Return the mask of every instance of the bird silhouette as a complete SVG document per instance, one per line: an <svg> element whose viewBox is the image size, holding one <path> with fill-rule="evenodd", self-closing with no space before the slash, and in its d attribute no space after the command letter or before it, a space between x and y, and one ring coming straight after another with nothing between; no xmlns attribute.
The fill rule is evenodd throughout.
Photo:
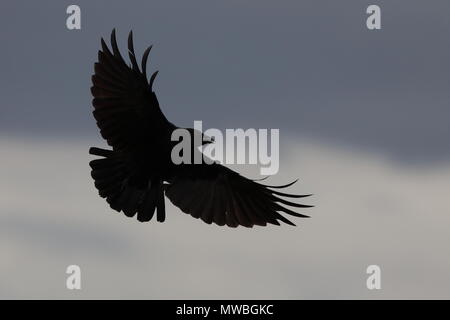
<svg viewBox="0 0 450 320"><path fill-rule="evenodd" d="M220 164L174 164L171 159L171 152L176 142L171 140L171 134L178 127L168 121L162 112L152 87L158 71L154 72L148 81L146 70L147 60L152 46L144 51L140 70L133 47L133 35L131 31L128 38L128 53L131 64L127 65L120 52L117 43L114 28L111 34L111 50L102 38L94 75L92 76L93 114L101 134L112 150L91 147L88 153L100 157L90 161L91 173L100 196L106 199L111 208L130 217L136 216L140 222L150 221L156 212L156 220L162 223L165 219L165 196L176 206L184 212L209 224L214 223L220 226L238 227L264 226L268 224L280 225L280 221L290 225L296 225L281 214L304 218L308 216L295 212L291 208L306 208L312 206L290 202L285 198L302 198L310 195L289 194L279 191L294 184L297 180L285 185L277 186L264 185L257 180L251 180ZM190 127L189 133L192 137L199 133ZM204 143L212 143L206 139Z"/></svg>

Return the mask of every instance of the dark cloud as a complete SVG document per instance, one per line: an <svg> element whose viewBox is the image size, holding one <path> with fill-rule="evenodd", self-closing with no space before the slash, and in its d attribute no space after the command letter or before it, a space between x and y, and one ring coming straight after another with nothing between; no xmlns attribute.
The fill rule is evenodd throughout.
<svg viewBox="0 0 450 320"><path fill-rule="evenodd" d="M65 26L67 2L41 1L34 3L22 1L8 1L1 4L3 15L0 25L2 48L0 55L2 101L0 125L1 134L76 136L98 134L90 112L90 76L101 36L109 37L110 30L115 26L124 49L127 33L132 28L135 32L135 45L138 53L151 43L155 44L149 68L157 68L161 71L156 86L161 103L169 118L181 125L190 125L194 119L204 120L209 127L273 127L295 137L312 136L336 143L369 149L409 162L450 161L449 89L450 53L448 12L450 5L449 1L376 1L382 7L382 31L368 31L365 26L365 10L371 2L350 0L335 1L256 1L243 3L239 1L214 2L208 1L173 2L159 1L78 1L82 11L82 31L68 31Z"/></svg>

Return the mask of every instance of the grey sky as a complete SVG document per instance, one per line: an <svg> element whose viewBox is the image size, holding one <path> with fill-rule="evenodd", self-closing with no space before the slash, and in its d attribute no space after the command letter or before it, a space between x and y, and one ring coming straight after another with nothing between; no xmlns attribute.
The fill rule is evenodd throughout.
<svg viewBox="0 0 450 320"><path fill-rule="evenodd" d="M281 134L317 138L336 143L375 150L406 162L445 161L450 160L449 91L450 52L448 11L450 7L449 1L376 1L382 7L382 30L373 32L365 28L365 9L370 2L357 0L321 1L192 1L188 3L172 1L77 1L82 10L82 31L68 31L65 27L65 10L69 2L39 1L3 1L1 5L0 37L2 45L0 57L2 101L0 129L3 134L28 135L95 135L97 131L90 113L90 79L101 35L107 38L115 26L123 49L129 29L134 29L136 51L142 53L147 45L154 44L149 68L161 70L155 86L165 112L172 121L180 125L191 126L194 119L203 120L208 127L268 127L281 129Z"/></svg>
<svg viewBox="0 0 450 320"><path fill-rule="evenodd" d="M309 142L285 141L291 151L281 154L282 166L279 175L270 179L274 183L285 182L295 176L301 176L301 182L289 191L300 193L312 192L316 195L307 201L318 205L309 211L312 219L296 220L298 227L286 226L248 229L242 228L234 229L208 225L183 213L167 201L167 221L161 224L154 221L144 224L112 211L97 194L88 173L87 163L90 157L85 152L86 140L68 142L59 140L27 141L1 139L1 144L5 152L0 169L0 194L4 197L0 203L0 298L192 298L259 298L292 299L315 298L340 299L443 298L450 298L450 259L447 248L449 238L448 193L450 177L450 165L418 170L393 163L380 156ZM78 264L82 271L82 291L70 291L65 288L66 266ZM366 287L366 267L372 264L380 265L382 272L382 290L369 292ZM247 170L241 168L240 173L249 174Z"/></svg>
<svg viewBox="0 0 450 320"><path fill-rule="evenodd" d="M0 298L449 298L450 258L445 255L449 241L448 192L450 188L450 50L449 0L363 1L359 0L257 1L6 1L0 3L0 142L2 161L0 172ZM314 192L312 219L300 222L299 228L219 229L188 217L168 203L168 222L142 224L114 213L97 194L89 175L87 150L90 145L103 145L91 114L90 79L102 36L107 39L115 26L123 53L129 30L133 28L137 55L153 43L148 70L161 70L154 85L163 110L171 121L181 126L192 126L194 120L204 120L204 128L280 128L281 148L280 174L272 179L275 184L301 177L301 182L292 192ZM70 264L79 264L83 271L83 291L71 293L65 289L65 267ZM376 292L365 289L366 266L379 263L383 272L383 290ZM365 8L374 2L382 8L382 31L368 31L365 26ZM67 5L77 3L82 9L82 31L68 31L65 26Z"/></svg>

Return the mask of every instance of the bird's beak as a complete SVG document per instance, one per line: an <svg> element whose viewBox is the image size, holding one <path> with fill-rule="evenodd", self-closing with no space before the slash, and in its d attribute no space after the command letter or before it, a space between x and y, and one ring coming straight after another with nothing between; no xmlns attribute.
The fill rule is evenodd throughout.
<svg viewBox="0 0 450 320"><path fill-rule="evenodd" d="M214 137L209 137L205 135L203 135L203 141L202 143L203 145L208 144L214 143L215 140Z"/></svg>

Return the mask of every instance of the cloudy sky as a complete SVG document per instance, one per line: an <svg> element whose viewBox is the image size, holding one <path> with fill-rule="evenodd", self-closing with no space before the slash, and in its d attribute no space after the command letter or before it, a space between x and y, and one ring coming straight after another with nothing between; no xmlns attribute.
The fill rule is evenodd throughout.
<svg viewBox="0 0 450 320"><path fill-rule="evenodd" d="M0 298L429 298L450 298L450 258L447 247L450 237L448 193L450 186L450 40L449 1L437 0L427 3L419 0L375 1L382 9L382 30L370 31L365 27L366 7L374 2L356 0L260 1L76 1L81 8L82 30L66 30L66 9L73 1L6 1L0 3L0 103L0 141L2 165L0 171ZM168 203L167 222L142 224L113 212L95 190L89 174L89 145L104 146L91 115L90 79L102 36L108 38L114 26L123 51L130 28L134 31L136 53L153 43L148 70L161 70L154 85L162 108L171 121L181 126L192 126L193 120L203 120L205 128L280 128L281 152L280 174L271 178L275 184L301 178L291 191L313 193L311 219L299 222L299 226L231 230L205 224L186 215ZM70 291L65 288L66 266L76 264L82 268L82 291ZM366 288L366 266L377 263L382 271L382 290L370 291ZM254 173L251 168L236 168L243 173Z"/></svg>

